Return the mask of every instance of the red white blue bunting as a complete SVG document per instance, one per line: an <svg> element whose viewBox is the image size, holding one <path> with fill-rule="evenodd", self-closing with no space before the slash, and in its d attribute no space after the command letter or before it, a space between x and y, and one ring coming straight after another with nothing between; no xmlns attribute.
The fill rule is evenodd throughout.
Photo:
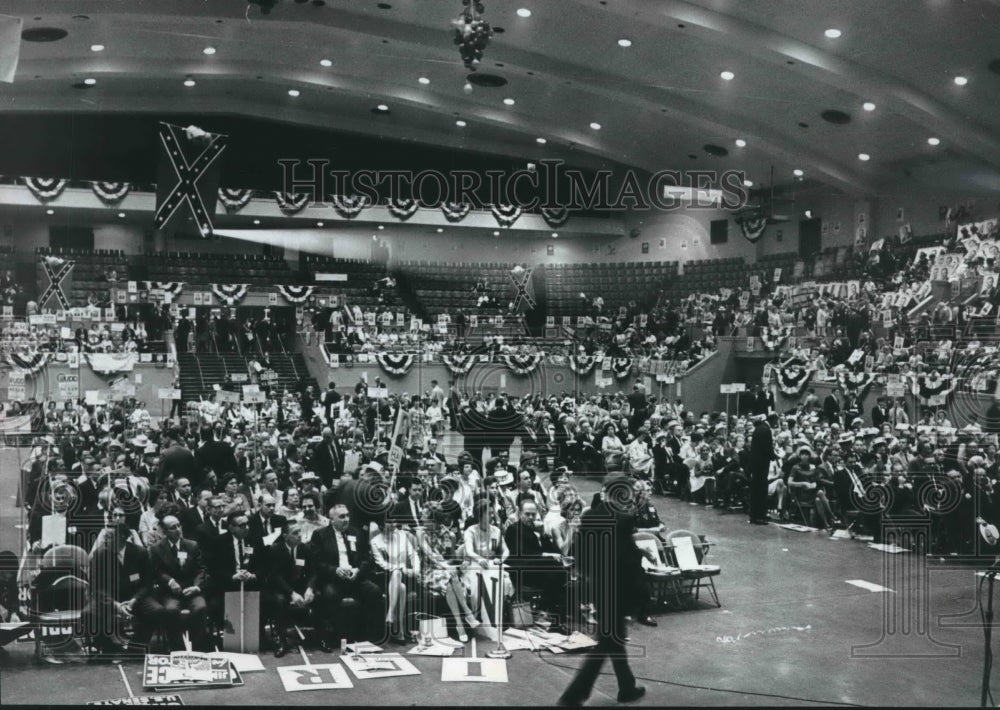
<svg viewBox="0 0 1000 710"><path fill-rule="evenodd" d="M378 363L383 369L390 374L400 376L406 374L414 363L415 359L413 354L403 353L378 352L375 356Z"/></svg>
<svg viewBox="0 0 1000 710"><path fill-rule="evenodd" d="M17 371L25 375L33 375L43 369L49 360L51 354L42 352L34 353L12 353L5 354L5 361Z"/></svg>
<svg viewBox="0 0 1000 710"><path fill-rule="evenodd" d="M130 183L125 182L91 181L91 186L92 190L102 203L106 205L114 205L122 201L128 194L130 190Z"/></svg>
<svg viewBox="0 0 1000 710"><path fill-rule="evenodd" d="M253 195L253 189L218 188L218 198L228 213L238 212L249 203Z"/></svg>
<svg viewBox="0 0 1000 710"><path fill-rule="evenodd" d="M306 207L309 201L310 195L305 193L303 194L290 194L279 192L275 192L276 202L281 212L288 216L296 214Z"/></svg>
<svg viewBox="0 0 1000 710"><path fill-rule="evenodd" d="M544 355L539 353L527 355L505 354L500 357L507 367L515 373L521 375L529 374L535 370L544 359Z"/></svg>
<svg viewBox="0 0 1000 710"><path fill-rule="evenodd" d="M184 283L180 282L152 281L144 281L147 290L161 290L165 293L175 297L181 293Z"/></svg>
<svg viewBox="0 0 1000 710"><path fill-rule="evenodd" d="M392 198L388 204L388 210L392 215L401 221L406 221L416 213L419 206L416 200L412 199L398 198Z"/></svg>
<svg viewBox="0 0 1000 710"><path fill-rule="evenodd" d="M475 356L467 354L442 354L442 360L448 369L453 374L467 374L472 368L476 361Z"/></svg>
<svg viewBox="0 0 1000 710"><path fill-rule="evenodd" d="M780 390L787 396L798 396L802 393L814 372L811 368L807 369L800 366L791 366L784 368L777 368L778 385Z"/></svg>
<svg viewBox="0 0 1000 710"><path fill-rule="evenodd" d="M630 358L612 358L611 361L611 368L610 368L616 379L622 379L630 373L633 365L633 360Z"/></svg>
<svg viewBox="0 0 1000 710"><path fill-rule="evenodd" d="M299 304L305 302L312 294L315 288L314 286L284 285L277 285L276 287L280 294L288 301L292 303Z"/></svg>
<svg viewBox="0 0 1000 710"><path fill-rule="evenodd" d="M228 306L232 306L241 301L246 295L250 284L220 284L212 283L210 286L213 293L223 302Z"/></svg>
<svg viewBox="0 0 1000 710"><path fill-rule="evenodd" d="M460 222L468 215L472 206L466 203L460 203L447 201L441 204L441 209L444 215L449 222Z"/></svg>
<svg viewBox="0 0 1000 710"><path fill-rule="evenodd" d="M339 215L347 219L352 219L358 216L362 210L370 206L371 202L370 198L366 196L345 196L331 195L330 198L331 203Z"/></svg>
<svg viewBox="0 0 1000 710"><path fill-rule="evenodd" d="M50 201L57 198L64 190L68 183L67 179L42 178L24 177L23 180L29 190L39 201L44 202Z"/></svg>
<svg viewBox="0 0 1000 710"><path fill-rule="evenodd" d="M568 363L571 370L575 373L581 375L586 375L597 365L597 359L595 356L587 355L570 355L568 358Z"/></svg>
<svg viewBox="0 0 1000 710"><path fill-rule="evenodd" d="M506 227L510 227L518 220L522 213L522 208L516 205L495 204L491 206L491 211L500 226Z"/></svg>

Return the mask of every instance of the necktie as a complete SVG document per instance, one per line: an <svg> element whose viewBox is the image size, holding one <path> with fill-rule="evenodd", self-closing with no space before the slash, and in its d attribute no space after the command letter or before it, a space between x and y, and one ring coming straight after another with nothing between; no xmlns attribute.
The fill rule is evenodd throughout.
<svg viewBox="0 0 1000 710"><path fill-rule="evenodd" d="M417 523L421 522L417 512L417 508L415 503L411 498L409 501L411 513L414 519Z"/></svg>
<svg viewBox="0 0 1000 710"><path fill-rule="evenodd" d="M242 540L238 540L238 551L237 568L242 568L244 559L244 545Z"/></svg>

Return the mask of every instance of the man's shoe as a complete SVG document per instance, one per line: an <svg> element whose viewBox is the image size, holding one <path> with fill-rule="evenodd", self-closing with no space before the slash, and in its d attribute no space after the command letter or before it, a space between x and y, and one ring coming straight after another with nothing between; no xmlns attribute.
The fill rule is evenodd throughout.
<svg viewBox="0 0 1000 710"><path fill-rule="evenodd" d="M319 642L318 646L321 651L328 654L333 652L333 649L328 639L322 638Z"/></svg>
<svg viewBox="0 0 1000 710"><path fill-rule="evenodd" d="M650 616L645 616L638 620L640 624L647 626L655 627L658 626L657 621Z"/></svg>
<svg viewBox="0 0 1000 710"><path fill-rule="evenodd" d="M285 656L289 651L288 647L284 644L280 643L277 647L274 652L274 658L281 658Z"/></svg>
<svg viewBox="0 0 1000 710"><path fill-rule="evenodd" d="M583 705L583 701L567 697L568 696L560 696L556 703L557 706L566 707L579 707Z"/></svg>
<svg viewBox="0 0 1000 710"><path fill-rule="evenodd" d="M646 691L645 687L638 685L627 691L619 691L616 699L620 702L633 702L640 699L645 695Z"/></svg>

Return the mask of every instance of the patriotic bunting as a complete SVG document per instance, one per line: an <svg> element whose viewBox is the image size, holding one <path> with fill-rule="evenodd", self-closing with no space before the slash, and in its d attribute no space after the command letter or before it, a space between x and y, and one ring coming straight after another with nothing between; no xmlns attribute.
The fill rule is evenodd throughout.
<svg viewBox="0 0 1000 710"><path fill-rule="evenodd" d="M859 397L863 397L868 388L874 381L875 375L871 373L866 373L862 372L858 373L847 371L840 371L837 375L838 384L845 393L857 394Z"/></svg>
<svg viewBox="0 0 1000 710"><path fill-rule="evenodd" d="M241 301L246 295L250 284L220 284L212 283L210 286L213 293L223 302L228 306L232 306Z"/></svg>
<svg viewBox="0 0 1000 710"><path fill-rule="evenodd" d="M85 357L93 370L100 374L108 374L122 372L131 372L134 368L139 359L139 354L134 352L126 353L86 353Z"/></svg>
<svg viewBox="0 0 1000 710"><path fill-rule="evenodd" d="M740 227L742 233L745 238L752 243L756 243L760 238L765 230L769 222L768 217L761 213L757 213L752 215L743 215L737 216L735 220Z"/></svg>
<svg viewBox="0 0 1000 710"><path fill-rule="evenodd" d="M176 297L181 293L184 283L180 282L148 281L143 281L147 290L161 290L166 294Z"/></svg>
<svg viewBox="0 0 1000 710"><path fill-rule="evenodd" d="M253 195L253 190L249 189L219 188L218 195L219 200L223 205L227 213L234 213L239 211L249 203Z"/></svg>
<svg viewBox="0 0 1000 710"><path fill-rule="evenodd" d="M301 194L291 194L279 192L275 192L276 202L281 212L288 216L296 214L306 207L309 201L310 195L305 193Z"/></svg>
<svg viewBox="0 0 1000 710"><path fill-rule="evenodd" d="M814 372L812 368L804 368L800 366L791 366L783 368L777 368L778 384L779 388L785 395L794 397L800 395Z"/></svg>
<svg viewBox="0 0 1000 710"><path fill-rule="evenodd" d="M441 209L446 218L450 222L461 222L469 213L472 207L468 204L447 201L441 204Z"/></svg>
<svg viewBox="0 0 1000 710"><path fill-rule="evenodd" d="M130 190L130 183L126 182L91 181L91 186L92 190L102 203L109 206L117 204L127 196Z"/></svg>
<svg viewBox="0 0 1000 710"><path fill-rule="evenodd" d="M43 369L49 360L51 354L42 352L34 353L14 353L12 352L5 355L5 361L17 371L26 375L33 375Z"/></svg>
<svg viewBox="0 0 1000 710"><path fill-rule="evenodd" d="M911 376L912 393L920 397L925 405L944 404L947 397L951 394L958 382L952 375L935 372ZM930 401L936 397L942 398L936 402Z"/></svg>
<svg viewBox="0 0 1000 710"><path fill-rule="evenodd" d="M415 359L413 354L403 353L378 352L375 356L378 363L383 369L390 374L400 376L406 374L413 364Z"/></svg>
<svg viewBox="0 0 1000 710"><path fill-rule="evenodd" d="M442 354L442 360L450 372L457 375L462 374L467 374L472 368L476 361L475 356L466 354Z"/></svg>
<svg viewBox="0 0 1000 710"><path fill-rule="evenodd" d="M500 226L509 227L515 223L521 215L522 211L521 207L514 205L495 204L491 206L491 211Z"/></svg>
<svg viewBox="0 0 1000 710"><path fill-rule="evenodd" d="M63 192L69 181L64 179L23 177L23 181L31 193L41 202L48 202L58 197Z"/></svg>
<svg viewBox="0 0 1000 710"><path fill-rule="evenodd" d="M278 285L276 287L280 294L288 301L295 304L299 304L305 302L312 294L315 288L314 286Z"/></svg>
<svg viewBox="0 0 1000 710"><path fill-rule="evenodd" d="M353 219L364 209L371 205L371 200L366 196L359 196L355 195L349 196L330 195L330 200L334 208L338 214L347 219Z"/></svg>
<svg viewBox="0 0 1000 710"><path fill-rule="evenodd" d="M597 363L597 357L589 355L570 355L568 358L568 363L571 370L575 373L581 375L586 375L594 368Z"/></svg>
<svg viewBox="0 0 1000 710"><path fill-rule="evenodd" d="M388 204L388 210L392 215L401 221L406 221L416 213L419 206L416 200L412 199L392 198Z"/></svg>
<svg viewBox="0 0 1000 710"><path fill-rule="evenodd" d="M535 370L544 359L544 355L538 353L529 355L503 354L501 358L508 368L517 374L522 375L529 374Z"/></svg>
<svg viewBox="0 0 1000 710"><path fill-rule="evenodd" d="M788 339L792 331L792 327L776 328L762 327L761 340L766 350L777 350L784 346Z"/></svg>
<svg viewBox="0 0 1000 710"><path fill-rule="evenodd" d="M563 206L555 208L541 208L541 213L547 224L551 227L559 227L567 221L569 216L569 210Z"/></svg>
<svg viewBox="0 0 1000 710"><path fill-rule="evenodd" d="M631 358L611 358L611 370L615 376L616 379L622 379L628 375L632 368L633 362Z"/></svg>

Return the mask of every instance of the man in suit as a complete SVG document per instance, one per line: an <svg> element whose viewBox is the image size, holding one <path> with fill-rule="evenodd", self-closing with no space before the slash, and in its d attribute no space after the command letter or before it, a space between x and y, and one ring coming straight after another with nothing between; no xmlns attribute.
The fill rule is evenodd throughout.
<svg viewBox="0 0 1000 710"><path fill-rule="evenodd" d="M110 525L101 531L90 554L90 596L82 615L83 625L101 653L113 654L123 651L122 621L131 618L133 626L132 645L141 647L147 644L159 620L149 600L152 590L152 575L148 552L131 538L124 508L116 505L111 512Z"/></svg>
<svg viewBox="0 0 1000 710"><path fill-rule="evenodd" d="M648 406L647 395L639 383L633 386L633 391L627 398L630 412L629 417L629 429L633 436L640 426L645 422L648 412Z"/></svg>
<svg viewBox="0 0 1000 710"><path fill-rule="evenodd" d="M342 448L335 438L332 428L326 426L322 431L322 441L317 443L312 458L312 467L327 488L330 488L334 479L338 479L343 475L344 456Z"/></svg>
<svg viewBox="0 0 1000 710"><path fill-rule="evenodd" d="M749 517L752 524L768 524L767 505L768 475L771 462L776 458L774 448L773 427L778 425L778 415L773 412L757 425L752 436L749 455L750 499Z"/></svg>
<svg viewBox="0 0 1000 710"><path fill-rule="evenodd" d="M824 399L823 408L824 414L828 422L832 424L834 423L841 424L842 420L840 401L838 396L840 392L839 388L835 387L829 395Z"/></svg>
<svg viewBox="0 0 1000 710"><path fill-rule="evenodd" d="M543 589L543 606L549 611L564 618L566 607L566 590L567 572L560 562L543 554L560 552L548 535L544 534L538 524L538 505L533 499L524 498L519 503L519 521L508 526L504 534L504 539L510 554L507 564L512 576L520 576L520 583L514 582L518 588L522 584ZM565 628L553 627L557 633L568 633Z"/></svg>
<svg viewBox="0 0 1000 710"><path fill-rule="evenodd" d="M204 595L204 589L208 579L208 575L201 548L195 541L182 538L180 520L172 515L168 515L160 522L166 533L166 538L149 548L153 578L157 586L149 605L163 622L172 651L184 648L180 633L186 625L193 650L208 650L205 633L207 617L207 607ZM185 625L181 613L185 609L190 612Z"/></svg>
<svg viewBox="0 0 1000 710"><path fill-rule="evenodd" d="M238 511L228 514L226 522L227 531L216 537L210 550L206 550L207 565L212 570L206 594L211 616L221 627L224 617L225 592L238 591L242 588L248 591L257 591L260 587L260 580L263 574L264 548L255 545L249 538L249 518L248 513Z"/></svg>
<svg viewBox="0 0 1000 710"><path fill-rule="evenodd" d="M214 497L212 492L208 490L202 490L199 494L198 498L195 504L183 510L179 515L182 525L183 536L189 539L193 539L197 540L199 527L203 525L209 518L209 507L211 499Z"/></svg>
<svg viewBox="0 0 1000 710"><path fill-rule="evenodd" d="M195 485L200 484L202 477L199 465L193 453L182 444L182 433L180 429L174 429L164 437L163 448L160 456L157 480L161 482L165 480L169 474L173 474L175 479L181 477L188 478Z"/></svg>
<svg viewBox="0 0 1000 710"><path fill-rule="evenodd" d="M308 611L315 598L310 582L314 574L312 557L307 546L301 543L301 530L298 522L291 522L286 526L284 534L268 549L267 574L265 584L264 605L274 622L276 641L275 657L280 658L287 654L287 631L293 611L300 612Z"/></svg>
<svg viewBox="0 0 1000 710"><path fill-rule="evenodd" d="M328 386L328 390L323 396L322 402L327 420L328 422L332 422L335 417L334 409L340 402L342 398L340 394L336 392L336 384L331 381Z"/></svg>
<svg viewBox="0 0 1000 710"><path fill-rule="evenodd" d="M314 562L314 577L309 586L318 591L316 610L319 617L320 649L328 653L332 648L334 627L341 616L340 605L342 598L349 597L356 599L364 615L362 631L364 638L373 641L379 640L384 631L385 605L381 589L370 578L370 551L366 537L350 524L350 515L345 505L335 505L329 509L330 524L314 533L310 545L310 552Z"/></svg>
<svg viewBox="0 0 1000 710"><path fill-rule="evenodd" d="M421 524L423 512L423 484L417 477L398 481L402 491L395 506L391 512L391 516L399 524L411 527L415 527Z"/></svg>
<svg viewBox="0 0 1000 710"><path fill-rule="evenodd" d="M232 446L225 442L215 440L214 429L209 425L204 425L200 431L201 444L195 453L195 458L203 471L213 470L222 478L229 473L235 473L238 467Z"/></svg>
<svg viewBox="0 0 1000 710"><path fill-rule="evenodd" d="M201 545L203 549L212 549L217 538L225 532L225 502L220 498L214 496L209 500L208 517L201 525L196 528L194 539Z"/></svg>
<svg viewBox="0 0 1000 710"><path fill-rule="evenodd" d="M872 423L874 427L881 428L882 424L889 420L889 410L885 398L879 397L876 404L872 409L871 413Z"/></svg>
<svg viewBox="0 0 1000 710"><path fill-rule="evenodd" d="M273 496L266 493L261 496L259 508L249 518L249 529L248 540L255 548L264 549L264 538L271 536L274 532L282 530L287 524L287 519L283 516L275 514L276 502Z"/></svg>

